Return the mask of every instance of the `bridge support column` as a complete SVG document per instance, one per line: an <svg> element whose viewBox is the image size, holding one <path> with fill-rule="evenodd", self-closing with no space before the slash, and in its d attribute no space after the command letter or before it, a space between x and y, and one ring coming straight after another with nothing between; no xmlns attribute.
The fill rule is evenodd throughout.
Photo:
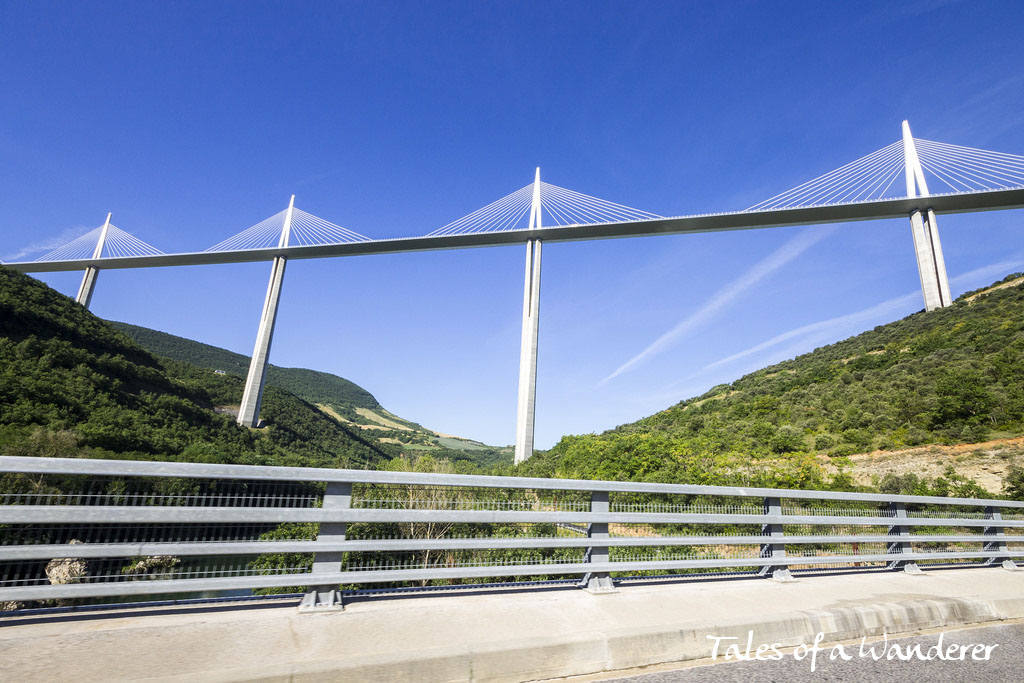
<svg viewBox="0 0 1024 683"><path fill-rule="evenodd" d="M591 593L599 594L615 592L614 584L608 572L587 572L578 586ZM592 546L587 548L584 561L588 563L608 563L610 554L608 546ZM591 512L602 513L608 513L610 509L609 500L609 492L603 491L596 491L591 493ZM588 538L605 540L609 538L609 529L607 523L591 523L588 527Z"/></svg>
<svg viewBox="0 0 1024 683"><path fill-rule="evenodd" d="M778 560L778 564L764 565L758 573L762 576L767 576L779 582L791 582L796 580L792 575L785 562L786 552L783 540L784 534L783 524L767 523L762 526L762 535L770 537L772 542L761 545L761 556ZM781 500L776 497L769 497L764 500L764 515L782 516Z"/></svg>
<svg viewBox="0 0 1024 683"><path fill-rule="evenodd" d="M1005 534L1002 526L992 526L984 528L984 534L987 540L983 548L985 552L997 552L1006 553L1008 549L1005 538ZM1007 557L995 557L986 560L985 565L994 565L998 564L1003 568L1012 571L1021 571L1015 562ZM988 506L985 511L986 519L991 520L993 524L997 524L1001 519L1001 512L993 506Z"/></svg>
<svg viewBox="0 0 1024 683"><path fill-rule="evenodd" d="M76 297L76 302L88 309L91 303L99 270L97 266L88 266L84 274L83 279ZM106 220L101 230L93 255L93 259L101 258L110 224L112 214L108 213Z"/></svg>
<svg viewBox="0 0 1024 683"><path fill-rule="evenodd" d="M342 595L337 583L311 587L302 600L299 607L299 612L326 611L339 611L343 609ZM328 482L323 502L323 510L337 510L351 508L351 482ZM344 554L341 550L315 553L311 574L340 573ZM346 538L346 522L321 522L317 538L317 542L343 542Z"/></svg>
<svg viewBox="0 0 1024 683"><path fill-rule="evenodd" d="M99 270L96 266L88 266L85 271L81 285L76 296L76 302L88 309L90 306Z"/></svg>
<svg viewBox="0 0 1024 683"><path fill-rule="evenodd" d="M260 407L265 386L270 350L275 326L278 307L287 259L282 256L274 257L271 273L256 340L248 371L237 423L247 427L258 427ZM286 214L279 247L287 247L292 219L294 200L293 194Z"/></svg>
<svg viewBox="0 0 1024 683"><path fill-rule="evenodd" d="M926 210L914 210L910 215L912 234L925 307L927 311L948 306L952 303L947 273L937 227L935 212L930 208ZM928 196L929 192L908 122L903 121L903 134L907 196L912 198Z"/></svg>
<svg viewBox="0 0 1024 683"><path fill-rule="evenodd" d="M899 539L892 542L888 545L887 554L897 556L912 553L912 547L909 541L910 534L909 527L905 525L894 524L890 526L888 534ZM890 570L902 570L906 573L913 574L923 574L916 562L906 560L894 559L887 564ZM904 503L890 503L889 508L891 515L897 520L906 519L907 515Z"/></svg>
<svg viewBox="0 0 1024 683"><path fill-rule="evenodd" d="M538 341L539 331L540 278L541 270L541 241L537 239L527 240L519 381L516 434L514 464L523 462L533 456ZM534 195L529 225L531 229L541 227L540 181L538 168L535 175Z"/></svg>

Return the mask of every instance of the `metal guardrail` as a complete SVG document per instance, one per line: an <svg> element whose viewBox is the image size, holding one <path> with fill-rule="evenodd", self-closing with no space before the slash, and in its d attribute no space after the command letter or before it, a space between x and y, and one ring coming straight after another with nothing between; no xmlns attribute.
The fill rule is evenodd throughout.
<svg viewBox="0 0 1024 683"><path fill-rule="evenodd" d="M919 571L921 565L967 560L1014 569L1013 558L1024 557L1024 502L801 490L304 468L49 458L0 457L0 611L6 603L303 587L306 608L337 608L341 600L340 586L472 581L485 578L583 576L580 585L594 591L611 590L613 581L666 572L747 571L786 581L792 568L871 567Z"/></svg>

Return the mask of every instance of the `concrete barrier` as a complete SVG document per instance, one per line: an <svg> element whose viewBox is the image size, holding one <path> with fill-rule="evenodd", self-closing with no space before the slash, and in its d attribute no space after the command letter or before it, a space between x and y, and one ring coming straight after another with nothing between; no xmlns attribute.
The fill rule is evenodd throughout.
<svg viewBox="0 0 1024 683"><path fill-rule="evenodd" d="M745 644L750 630L756 643L777 643L786 647L810 642L821 632L826 642L1024 618L1024 573L985 568L927 572L916 576L900 572L804 577L792 584L757 579L623 586L615 593L597 595L574 589L487 591L354 601L342 612L303 615L289 606L238 609L152 608L121 612L15 617L0 621L0 678L7 680L53 680L100 681L149 679L175 681L307 681L330 680L375 681L525 681L601 672L709 657L713 642L708 636L733 636Z"/></svg>

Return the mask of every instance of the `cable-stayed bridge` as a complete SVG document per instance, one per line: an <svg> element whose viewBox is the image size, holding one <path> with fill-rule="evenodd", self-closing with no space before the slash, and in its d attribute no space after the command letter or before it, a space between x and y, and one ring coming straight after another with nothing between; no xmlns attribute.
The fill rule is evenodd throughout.
<svg viewBox="0 0 1024 683"><path fill-rule="evenodd" d="M952 302L937 226L936 214L1024 208L1024 156L914 138L904 121L902 138L854 161L740 211L668 217L602 199L542 181L539 168L532 183L484 207L421 236L373 239L294 207L294 196L288 208L202 251L166 254L109 222L34 261L4 264L23 272L86 271L76 300L88 307L99 270L272 261L272 270L238 422L256 427L285 266L288 260L527 244L515 460L519 462L532 456L539 316L541 243L763 228L909 217L926 311L946 306Z"/></svg>

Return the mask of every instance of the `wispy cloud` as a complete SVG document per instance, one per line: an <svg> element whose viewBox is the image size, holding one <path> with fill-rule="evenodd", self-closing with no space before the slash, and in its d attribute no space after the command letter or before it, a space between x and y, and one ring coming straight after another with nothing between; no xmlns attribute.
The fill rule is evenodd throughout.
<svg viewBox="0 0 1024 683"><path fill-rule="evenodd" d="M21 261L32 255L51 251L68 243L81 236L88 231L92 229L81 225L68 228L57 235L37 241L23 248L15 253L2 258L3 262L7 263Z"/></svg>
<svg viewBox="0 0 1024 683"><path fill-rule="evenodd" d="M973 86L974 92L960 99L957 104L945 109L938 121L932 126L938 139L968 145L985 145L1001 139L1005 132L1019 127L1024 117L1017 109L1005 105L1024 88L1024 74L1016 73L993 82L990 74L979 74L974 77L978 84ZM970 86L965 85L965 93L971 90Z"/></svg>
<svg viewBox="0 0 1024 683"><path fill-rule="evenodd" d="M669 387L677 386L695 377L716 368L765 351L790 340L799 339L797 343L786 350L791 352L786 357L807 350L812 343L835 337L854 326L881 319L888 319L921 301L920 291L914 291L855 312L805 325L789 330L741 351L720 359L673 383ZM988 281L993 277L1024 267L1024 259L1018 258L981 267L951 278L951 284L980 284Z"/></svg>
<svg viewBox="0 0 1024 683"><path fill-rule="evenodd" d="M704 371L727 364L770 348L794 338L813 335L818 332L825 332L845 328L855 323L860 323L899 311L905 310L921 297L920 292L913 292L894 298L856 312L809 324L789 330L758 344L714 362L704 367Z"/></svg>
<svg viewBox="0 0 1024 683"><path fill-rule="evenodd" d="M698 329L750 288L782 267L833 232L833 227L806 229L730 283L720 289L699 309L682 320L636 355L621 365L613 372L600 382L603 384L633 368L645 360L665 350L678 341Z"/></svg>
<svg viewBox="0 0 1024 683"><path fill-rule="evenodd" d="M1000 275L1008 274L1009 272L1024 268L1024 258L1019 255L1012 259L981 267L954 277L950 279L951 284L966 284L980 286L988 283L991 278Z"/></svg>

